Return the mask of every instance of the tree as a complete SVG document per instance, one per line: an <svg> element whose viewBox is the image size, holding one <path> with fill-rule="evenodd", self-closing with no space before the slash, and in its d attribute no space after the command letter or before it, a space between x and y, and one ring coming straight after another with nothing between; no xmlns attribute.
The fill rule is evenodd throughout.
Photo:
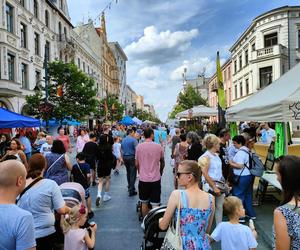
<svg viewBox="0 0 300 250"><path fill-rule="evenodd" d="M121 103L119 103L117 95L109 94L108 95L108 96L100 101L100 114L102 117L106 117L107 120L116 121L121 120L123 116L125 108Z"/></svg>
<svg viewBox="0 0 300 250"><path fill-rule="evenodd" d="M66 64L60 61L50 62L48 66L49 72L49 77L51 81L48 85L48 103L52 105L53 109L50 116L60 121L66 118L73 118L78 120L82 120L91 113L97 114L99 105L99 103L96 98L97 91L94 88L94 80L77 68L76 64L70 63ZM26 101L29 107L28 113L38 118L44 118L49 116L49 112L45 112L45 109L40 108L45 101L45 100L40 89L36 90L34 95L26 96Z"/></svg>
<svg viewBox="0 0 300 250"><path fill-rule="evenodd" d="M155 116L154 116L149 112L145 110L137 109L133 112L133 116L134 116L143 121L147 120L152 121L157 123L161 123L160 119Z"/></svg>
<svg viewBox="0 0 300 250"><path fill-rule="evenodd" d="M184 91L180 92L177 99L177 103L174 107L172 111L169 116L171 118L175 118L177 113L178 113L185 110L190 109L195 106L200 105L208 106L207 100L204 99L201 95L202 94L197 93L191 85L187 85L186 89Z"/></svg>

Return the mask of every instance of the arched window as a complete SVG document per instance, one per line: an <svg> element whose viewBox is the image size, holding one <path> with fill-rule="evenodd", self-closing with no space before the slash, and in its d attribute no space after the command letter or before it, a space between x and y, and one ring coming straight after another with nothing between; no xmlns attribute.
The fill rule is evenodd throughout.
<svg viewBox="0 0 300 250"><path fill-rule="evenodd" d="M60 21L58 25L59 27L59 41L62 41L62 27Z"/></svg>
<svg viewBox="0 0 300 250"><path fill-rule="evenodd" d="M49 29L49 21L50 23L49 18L49 14L48 10L45 10L45 24Z"/></svg>
<svg viewBox="0 0 300 250"><path fill-rule="evenodd" d="M34 0L33 6L34 14L35 17L38 18L38 5L37 0Z"/></svg>
<svg viewBox="0 0 300 250"><path fill-rule="evenodd" d="M6 109L8 109L8 106L2 101L0 101L0 107Z"/></svg>

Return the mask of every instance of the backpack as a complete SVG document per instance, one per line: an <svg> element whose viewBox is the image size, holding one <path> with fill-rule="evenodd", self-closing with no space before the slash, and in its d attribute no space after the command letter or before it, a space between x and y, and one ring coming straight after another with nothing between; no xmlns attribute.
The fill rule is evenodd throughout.
<svg viewBox="0 0 300 250"><path fill-rule="evenodd" d="M261 177L263 174L265 170L264 164L262 162L259 157L256 153L249 152L245 150L241 150L243 151L247 153L248 153L249 157L249 168L248 168L250 172L253 176Z"/></svg>

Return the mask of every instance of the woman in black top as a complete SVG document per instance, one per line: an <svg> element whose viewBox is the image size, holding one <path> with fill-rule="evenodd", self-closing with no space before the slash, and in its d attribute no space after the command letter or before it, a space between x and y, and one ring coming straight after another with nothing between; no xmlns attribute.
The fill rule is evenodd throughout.
<svg viewBox="0 0 300 250"><path fill-rule="evenodd" d="M189 145L187 153L187 159L190 160L198 161L198 158L203 154L201 142L200 144L200 138L196 132L188 132L186 138L187 142Z"/></svg>

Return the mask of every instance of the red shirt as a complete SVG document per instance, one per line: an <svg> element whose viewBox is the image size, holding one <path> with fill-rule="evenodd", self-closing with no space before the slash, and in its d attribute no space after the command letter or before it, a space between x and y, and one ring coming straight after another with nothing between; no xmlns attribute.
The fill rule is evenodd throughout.
<svg viewBox="0 0 300 250"><path fill-rule="evenodd" d="M64 145L66 152L68 152L69 148L70 141L69 136L65 135L61 136L60 135L56 137L56 139L62 141Z"/></svg>

